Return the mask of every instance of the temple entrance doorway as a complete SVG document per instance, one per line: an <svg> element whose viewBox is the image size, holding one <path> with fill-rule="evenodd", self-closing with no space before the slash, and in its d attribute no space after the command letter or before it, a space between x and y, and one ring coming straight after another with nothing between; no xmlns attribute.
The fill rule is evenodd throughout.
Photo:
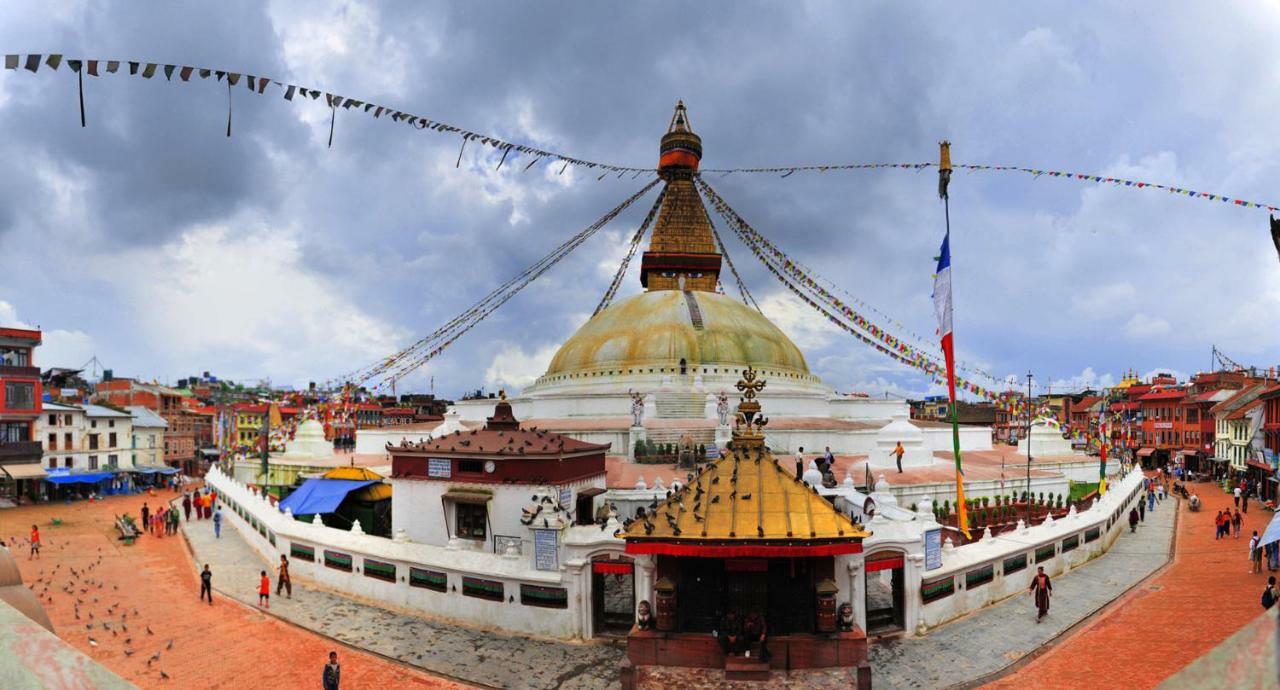
<svg viewBox="0 0 1280 690"><path fill-rule="evenodd" d="M867 635L884 635L905 630L905 590L904 553L896 551L882 551L865 557L865 587Z"/></svg>
<svg viewBox="0 0 1280 690"><path fill-rule="evenodd" d="M634 623L635 602L634 565L631 561L594 560L592 564L592 597L593 633L594 637L626 636Z"/></svg>

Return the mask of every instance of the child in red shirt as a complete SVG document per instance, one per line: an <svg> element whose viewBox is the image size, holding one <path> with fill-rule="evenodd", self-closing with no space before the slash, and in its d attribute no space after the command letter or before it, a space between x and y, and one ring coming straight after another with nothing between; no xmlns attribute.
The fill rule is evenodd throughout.
<svg viewBox="0 0 1280 690"><path fill-rule="evenodd" d="M270 585L269 578L265 570L262 569L259 590L259 605L265 608L269 608L269 601Z"/></svg>

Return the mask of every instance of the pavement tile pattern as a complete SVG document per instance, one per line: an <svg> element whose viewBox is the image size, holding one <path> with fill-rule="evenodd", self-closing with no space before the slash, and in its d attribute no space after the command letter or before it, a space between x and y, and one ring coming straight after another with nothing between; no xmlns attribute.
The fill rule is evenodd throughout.
<svg viewBox="0 0 1280 690"><path fill-rule="evenodd" d="M136 516L145 499L153 509L161 497L115 497L93 503L47 504L0 511L0 536L13 551L25 581L41 598L59 637L139 688L318 688L327 653L336 648L343 668L342 689L386 688L437 689L460 687L410 667L342 646L215 595L214 605L198 601L198 581L184 538L144 536L131 546L122 545L112 524L112 515L128 511ZM39 524L44 545L39 560L28 560L26 537L32 523Z"/></svg>
<svg viewBox="0 0 1280 690"><path fill-rule="evenodd" d="M968 684L997 673L1040 648L1105 605L1168 562L1177 502L1168 498L1147 515L1134 534L1126 529L1108 553L1053 579L1054 593L1049 614L1041 623L1035 623L1036 611L1030 595L1017 595L935 629L923 637L881 641L870 646L870 659L874 688L940 688Z"/></svg>
<svg viewBox="0 0 1280 690"><path fill-rule="evenodd" d="M992 686L999 688L1153 688L1255 620L1262 611L1260 600L1269 572L1249 573L1247 541L1253 530L1262 533L1275 514L1251 502L1251 511L1244 515L1241 537L1215 541L1213 519L1219 510L1233 506L1233 499L1213 484L1193 484L1192 489L1204 501L1200 512L1191 512L1183 505L1180 510L1176 553L1172 564L1046 653ZM1249 687L1232 684L1224 675L1219 682L1201 687ZM1259 654L1250 663L1261 665L1276 663Z"/></svg>
<svg viewBox="0 0 1280 690"><path fill-rule="evenodd" d="M272 577L271 615L346 643L469 684L498 688L544 689L563 688L571 690L620 687L619 668L623 653L619 646L603 643L571 643L525 637L453 625L423 617L421 613L399 611L323 588L303 578L293 577L293 599L274 596L275 572L244 540L236 529L224 525L221 538L215 540L209 520L183 525L198 562L209 563L214 573L214 591L256 607L260 571L266 568Z"/></svg>

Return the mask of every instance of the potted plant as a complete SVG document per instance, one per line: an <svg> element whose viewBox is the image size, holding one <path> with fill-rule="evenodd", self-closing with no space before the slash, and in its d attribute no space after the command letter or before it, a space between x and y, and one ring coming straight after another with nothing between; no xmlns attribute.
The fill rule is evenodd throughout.
<svg viewBox="0 0 1280 690"><path fill-rule="evenodd" d="M946 515L951 515L951 507L950 500L948 499L943 501L942 508Z"/></svg>
<svg viewBox="0 0 1280 690"><path fill-rule="evenodd" d="M988 507L989 503L989 498L985 496L984 496L979 500L981 500L981 504L984 510Z"/></svg>

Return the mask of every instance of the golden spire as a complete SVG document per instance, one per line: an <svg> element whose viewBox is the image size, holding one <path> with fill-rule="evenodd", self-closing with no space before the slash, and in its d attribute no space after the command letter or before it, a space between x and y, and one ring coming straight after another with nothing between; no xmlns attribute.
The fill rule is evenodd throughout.
<svg viewBox="0 0 1280 690"><path fill-rule="evenodd" d="M721 259L702 200L693 182L702 154L701 138L691 130L686 108L681 100L674 109L668 132L662 137L660 149L659 175L667 181L662 206L656 219L649 247L642 257L641 283L650 290L673 290L678 289L714 292L717 286Z"/></svg>

